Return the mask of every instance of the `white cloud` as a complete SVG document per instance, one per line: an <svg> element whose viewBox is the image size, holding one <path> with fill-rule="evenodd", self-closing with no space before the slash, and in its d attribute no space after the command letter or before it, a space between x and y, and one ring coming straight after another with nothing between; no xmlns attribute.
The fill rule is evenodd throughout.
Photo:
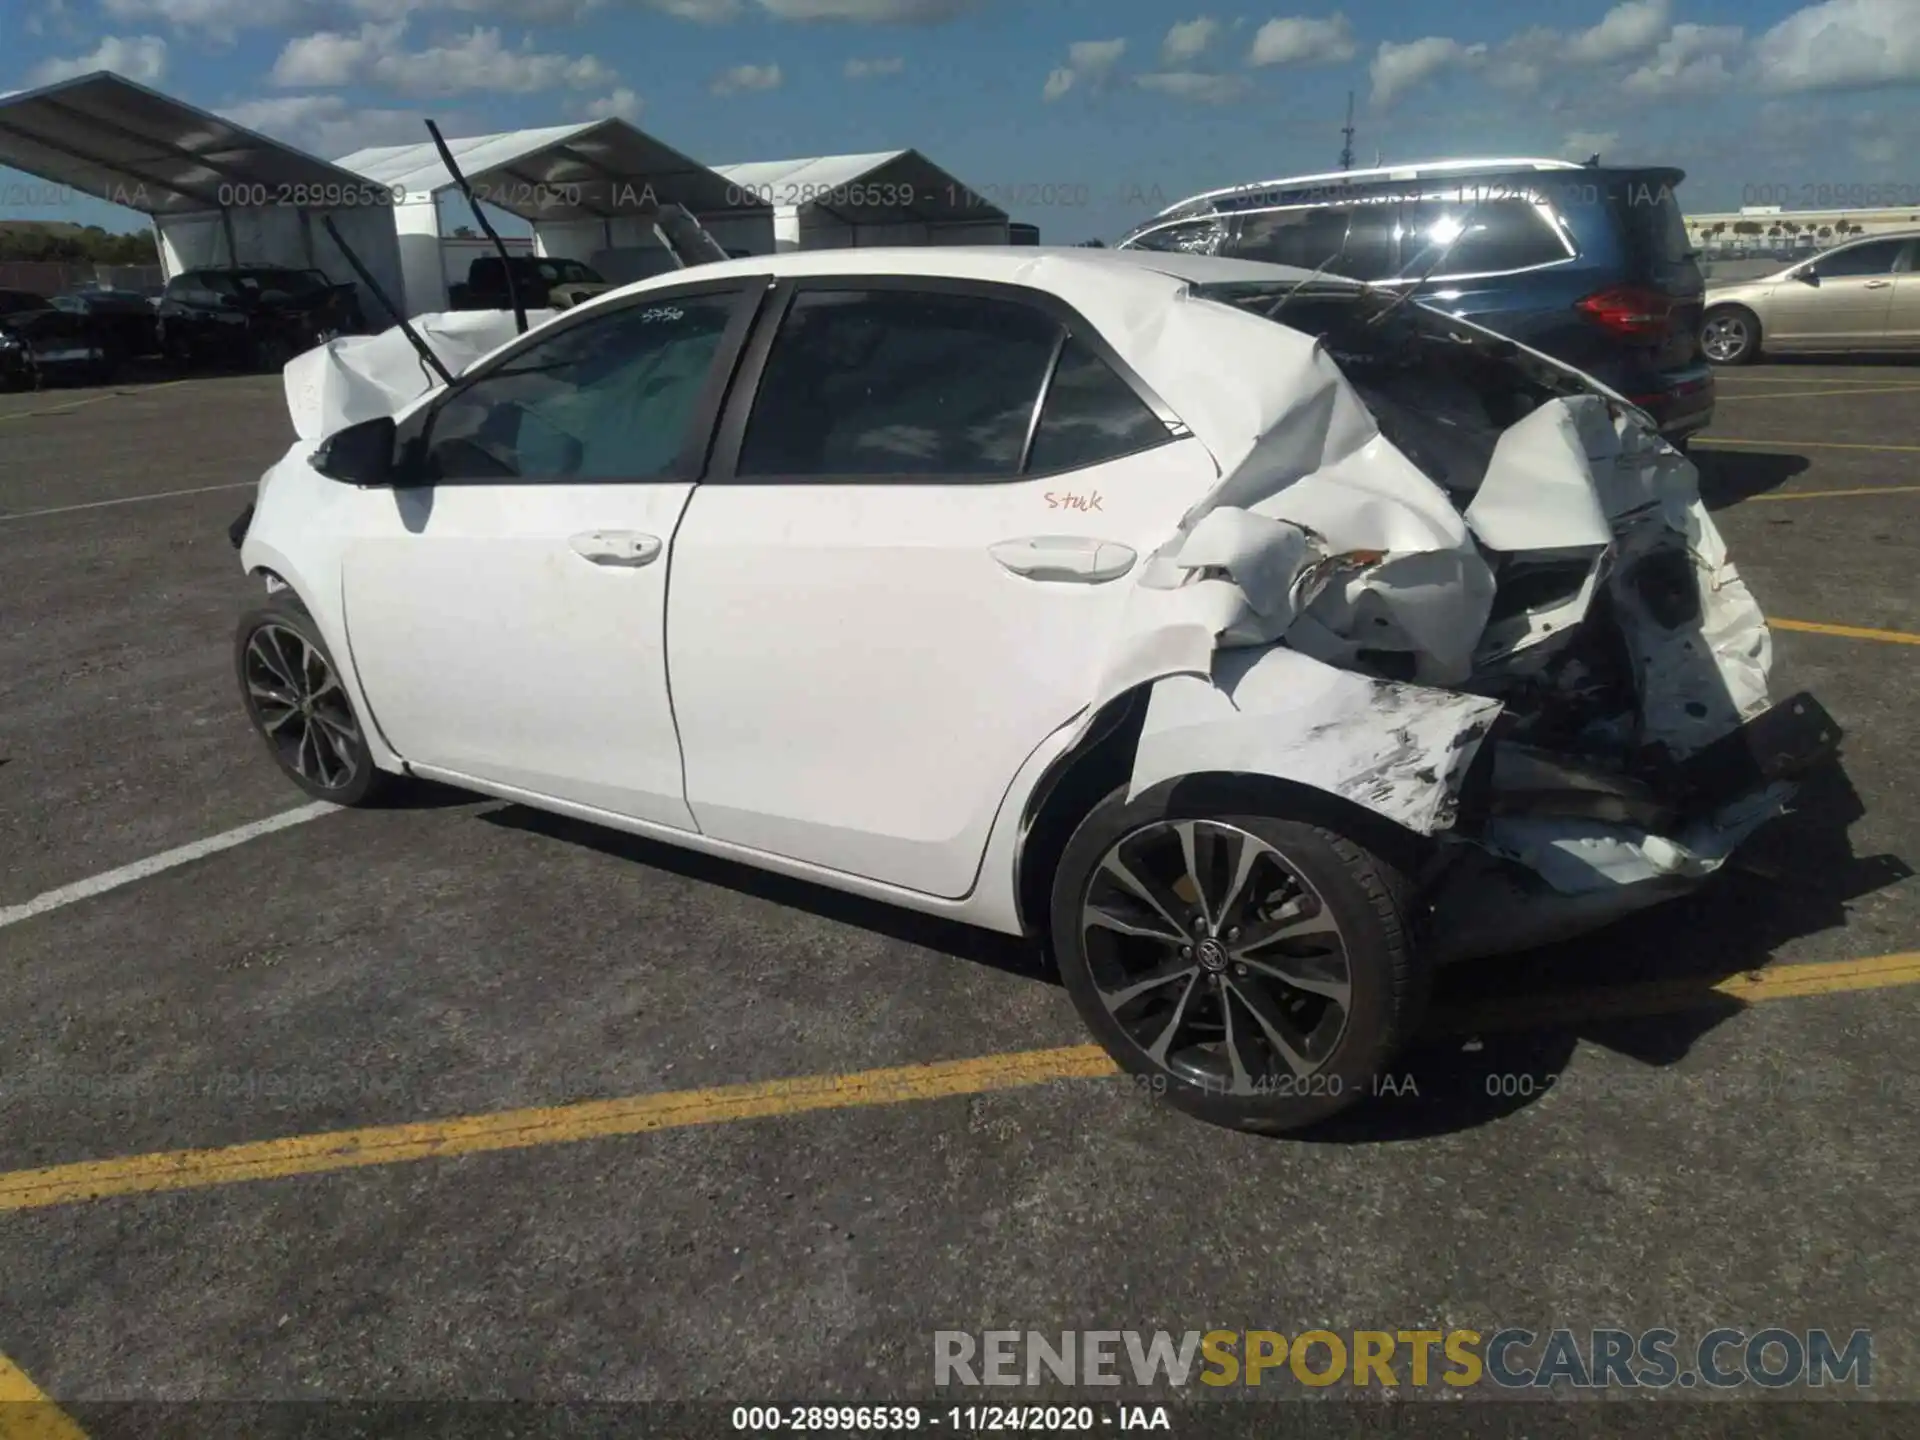
<svg viewBox="0 0 1920 1440"><path fill-rule="evenodd" d="M1432 36L1402 44L1382 42L1370 66L1373 104L1378 107L1388 106L1400 96L1445 71L1476 63L1485 57L1487 47L1483 44L1465 46L1452 38Z"/></svg>
<svg viewBox="0 0 1920 1440"><path fill-rule="evenodd" d="M620 85L606 95L586 102L579 107L578 113L588 119L618 118L628 120L637 120L644 107L644 102L632 89Z"/></svg>
<svg viewBox="0 0 1920 1440"><path fill-rule="evenodd" d="M558 89L595 89L612 84L617 77L596 57L534 51L529 40L516 49L506 47L497 28L478 27L459 39L410 52L399 47L404 22L363 25L357 33L322 32L289 41L271 72L274 83L287 88L359 85L419 96L444 96L473 92L525 94Z"/></svg>
<svg viewBox="0 0 1920 1440"><path fill-rule="evenodd" d="M1278 18L1267 22L1256 33L1247 62L1253 66L1342 63L1354 58L1358 52L1350 23L1343 13L1337 12L1325 18L1303 17Z"/></svg>
<svg viewBox="0 0 1920 1440"><path fill-rule="evenodd" d="M861 79L901 74L904 69L904 60L898 56L875 59L849 58L844 67L845 77L849 79Z"/></svg>
<svg viewBox="0 0 1920 1440"><path fill-rule="evenodd" d="M930 24L944 22L977 7L981 0L757 0L762 8L777 18L798 21L823 20L890 24Z"/></svg>
<svg viewBox="0 0 1920 1440"><path fill-rule="evenodd" d="M1186 71L1166 71L1141 74L1133 78L1138 86L1178 98L1209 104L1227 104L1244 93L1245 83L1242 77Z"/></svg>
<svg viewBox="0 0 1920 1440"><path fill-rule="evenodd" d="M1709 93L1728 86L1734 78L1732 67L1746 40L1742 27L1679 24L1645 63L1628 74L1621 84L1631 94L1653 97Z"/></svg>
<svg viewBox="0 0 1920 1440"><path fill-rule="evenodd" d="M707 24L727 23L737 18L742 12L742 0L644 0L649 7L680 19Z"/></svg>
<svg viewBox="0 0 1920 1440"><path fill-rule="evenodd" d="M243 126L279 139L324 158L343 156L371 146L419 142L427 135L419 112L356 106L335 93L258 98L221 107L221 113Z"/></svg>
<svg viewBox="0 0 1920 1440"><path fill-rule="evenodd" d="M277 27L293 23L303 10L302 0L103 0L102 9L113 18L127 20L159 19L178 29L195 31L219 38L227 38L244 29Z"/></svg>
<svg viewBox="0 0 1920 1440"><path fill-rule="evenodd" d="M724 96L741 93L770 91L779 88L784 81L780 67L777 63L768 65L743 64L731 68L716 77L708 86L712 94Z"/></svg>
<svg viewBox="0 0 1920 1440"><path fill-rule="evenodd" d="M1051 71L1043 89L1043 98L1049 102L1059 99L1083 80L1095 88L1103 85L1126 52L1128 42L1123 38L1073 42L1069 47L1067 65Z"/></svg>
<svg viewBox="0 0 1920 1440"><path fill-rule="evenodd" d="M91 53L69 59L57 58L45 60L28 73L29 82L36 87L102 70L111 71L137 82L153 84L165 75L168 57L166 40L155 36L118 37L109 35L103 38Z"/></svg>
<svg viewBox="0 0 1920 1440"><path fill-rule="evenodd" d="M1609 131L1573 131L1566 136L1560 151L1561 158L1584 162L1596 153L1604 158L1617 149L1620 143L1620 133Z"/></svg>
<svg viewBox="0 0 1920 1440"><path fill-rule="evenodd" d="M1896 85L1920 81L1920 7L1911 0L1826 0L1792 14L1755 40L1754 63L1758 78L1769 88L1793 92Z"/></svg>
<svg viewBox="0 0 1920 1440"><path fill-rule="evenodd" d="M1578 64L1603 65L1633 59L1652 51L1669 33L1672 27L1670 0L1626 0L1615 6L1593 27L1572 37L1567 53L1568 59Z"/></svg>
<svg viewBox="0 0 1920 1440"><path fill-rule="evenodd" d="M1207 51L1222 28L1220 22L1210 17L1203 16L1173 24L1162 42L1162 61L1169 66L1178 66L1192 61Z"/></svg>

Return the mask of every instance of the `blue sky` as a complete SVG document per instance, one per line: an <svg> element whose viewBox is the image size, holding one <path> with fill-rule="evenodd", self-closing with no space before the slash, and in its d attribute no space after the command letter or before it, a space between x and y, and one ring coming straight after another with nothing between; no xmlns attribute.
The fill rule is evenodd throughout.
<svg viewBox="0 0 1920 1440"><path fill-rule="evenodd" d="M1241 10L1156 0L0 0L0 91L107 67L332 159L367 144L421 141L429 114L450 134L481 133L617 113L706 163L914 147L1061 243L1116 235L1162 205L1211 186L1335 166L1347 91L1356 91L1359 163L1473 153L1603 155L1678 164L1691 175L1681 197L1693 211L1735 207L1763 187L1880 186L1920 199L1920 0L1480 0L1472 6L1349 0L1337 8ZM70 219L132 229L139 217L96 202L49 204L48 187L0 169L0 217Z"/></svg>

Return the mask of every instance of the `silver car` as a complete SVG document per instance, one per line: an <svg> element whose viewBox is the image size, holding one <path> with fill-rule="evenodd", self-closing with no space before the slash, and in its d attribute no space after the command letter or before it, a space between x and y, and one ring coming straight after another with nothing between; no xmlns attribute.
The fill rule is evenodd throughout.
<svg viewBox="0 0 1920 1440"><path fill-rule="evenodd" d="M1920 348L1920 231L1869 238L1838 246L1767 277L1707 288L1701 347L1710 360L1720 365L1748 364L1762 353L1885 351Z"/></svg>

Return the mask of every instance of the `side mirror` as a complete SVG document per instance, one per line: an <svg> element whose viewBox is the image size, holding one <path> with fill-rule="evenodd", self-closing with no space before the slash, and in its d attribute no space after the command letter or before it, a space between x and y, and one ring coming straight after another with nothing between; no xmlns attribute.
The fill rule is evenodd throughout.
<svg viewBox="0 0 1920 1440"><path fill-rule="evenodd" d="M1818 272L1813 267L1808 266L1794 272L1793 278L1801 283L1817 287L1821 282Z"/></svg>
<svg viewBox="0 0 1920 1440"><path fill-rule="evenodd" d="M313 455L310 462L315 470L331 479L366 487L392 486L396 477L395 454L397 428L393 417L382 416L347 427L327 438Z"/></svg>

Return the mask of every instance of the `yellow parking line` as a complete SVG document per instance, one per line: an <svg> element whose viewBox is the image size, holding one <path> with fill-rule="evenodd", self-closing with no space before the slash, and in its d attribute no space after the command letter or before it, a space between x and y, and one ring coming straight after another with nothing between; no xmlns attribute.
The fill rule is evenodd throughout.
<svg viewBox="0 0 1920 1440"><path fill-rule="evenodd" d="M1854 396L1899 393L1920 393L1920 385L1908 384L1859 388L1829 388L1817 390L1762 393L1746 395L1721 393L1716 389L1716 400L1727 401L1750 399L1765 399L1772 401L1790 398L1816 398L1836 396Z"/></svg>
<svg viewBox="0 0 1920 1440"><path fill-rule="evenodd" d="M4 1355L0 1353L0 1440L86 1440L85 1432Z"/></svg>
<svg viewBox="0 0 1920 1440"><path fill-rule="evenodd" d="M0 414L0 420L9 420L41 417L66 413L111 399L147 393L187 383L185 379L145 385L136 390L116 390L107 394L65 404L36 410Z"/></svg>
<svg viewBox="0 0 1920 1440"><path fill-rule="evenodd" d="M1809 491L1795 491L1756 495L1747 497L1745 503L1754 503L1848 498L1920 493L1920 486L1883 486Z"/></svg>
<svg viewBox="0 0 1920 1440"><path fill-rule="evenodd" d="M0 1211L24 1210L124 1196L302 1176L363 1167L586 1141L670 1129L811 1112L923 1101L1067 1080L1107 1078L1119 1072L1099 1046L1079 1045L837 1075L826 1075L299 1136L211 1149L164 1152L0 1174ZM1843 963L1778 965L1706 986L1695 982L1660 982L1605 991L1534 997L1434 1016L1434 1028L1442 1032L1481 1031L1692 1009L1724 998L1747 1004L1815 995L1920 984L1920 951Z"/></svg>
<svg viewBox="0 0 1920 1440"><path fill-rule="evenodd" d="M1695 447L1762 447L1787 451L1811 449L1831 449L1896 453L1920 453L1920 445L1883 444L1746 439L1740 439L1716 436L1698 436L1692 442Z"/></svg>
<svg viewBox="0 0 1920 1440"><path fill-rule="evenodd" d="M1920 634L1890 630L1856 627L1767 617L1770 628L1837 637L1909 645L1920 645Z"/></svg>

